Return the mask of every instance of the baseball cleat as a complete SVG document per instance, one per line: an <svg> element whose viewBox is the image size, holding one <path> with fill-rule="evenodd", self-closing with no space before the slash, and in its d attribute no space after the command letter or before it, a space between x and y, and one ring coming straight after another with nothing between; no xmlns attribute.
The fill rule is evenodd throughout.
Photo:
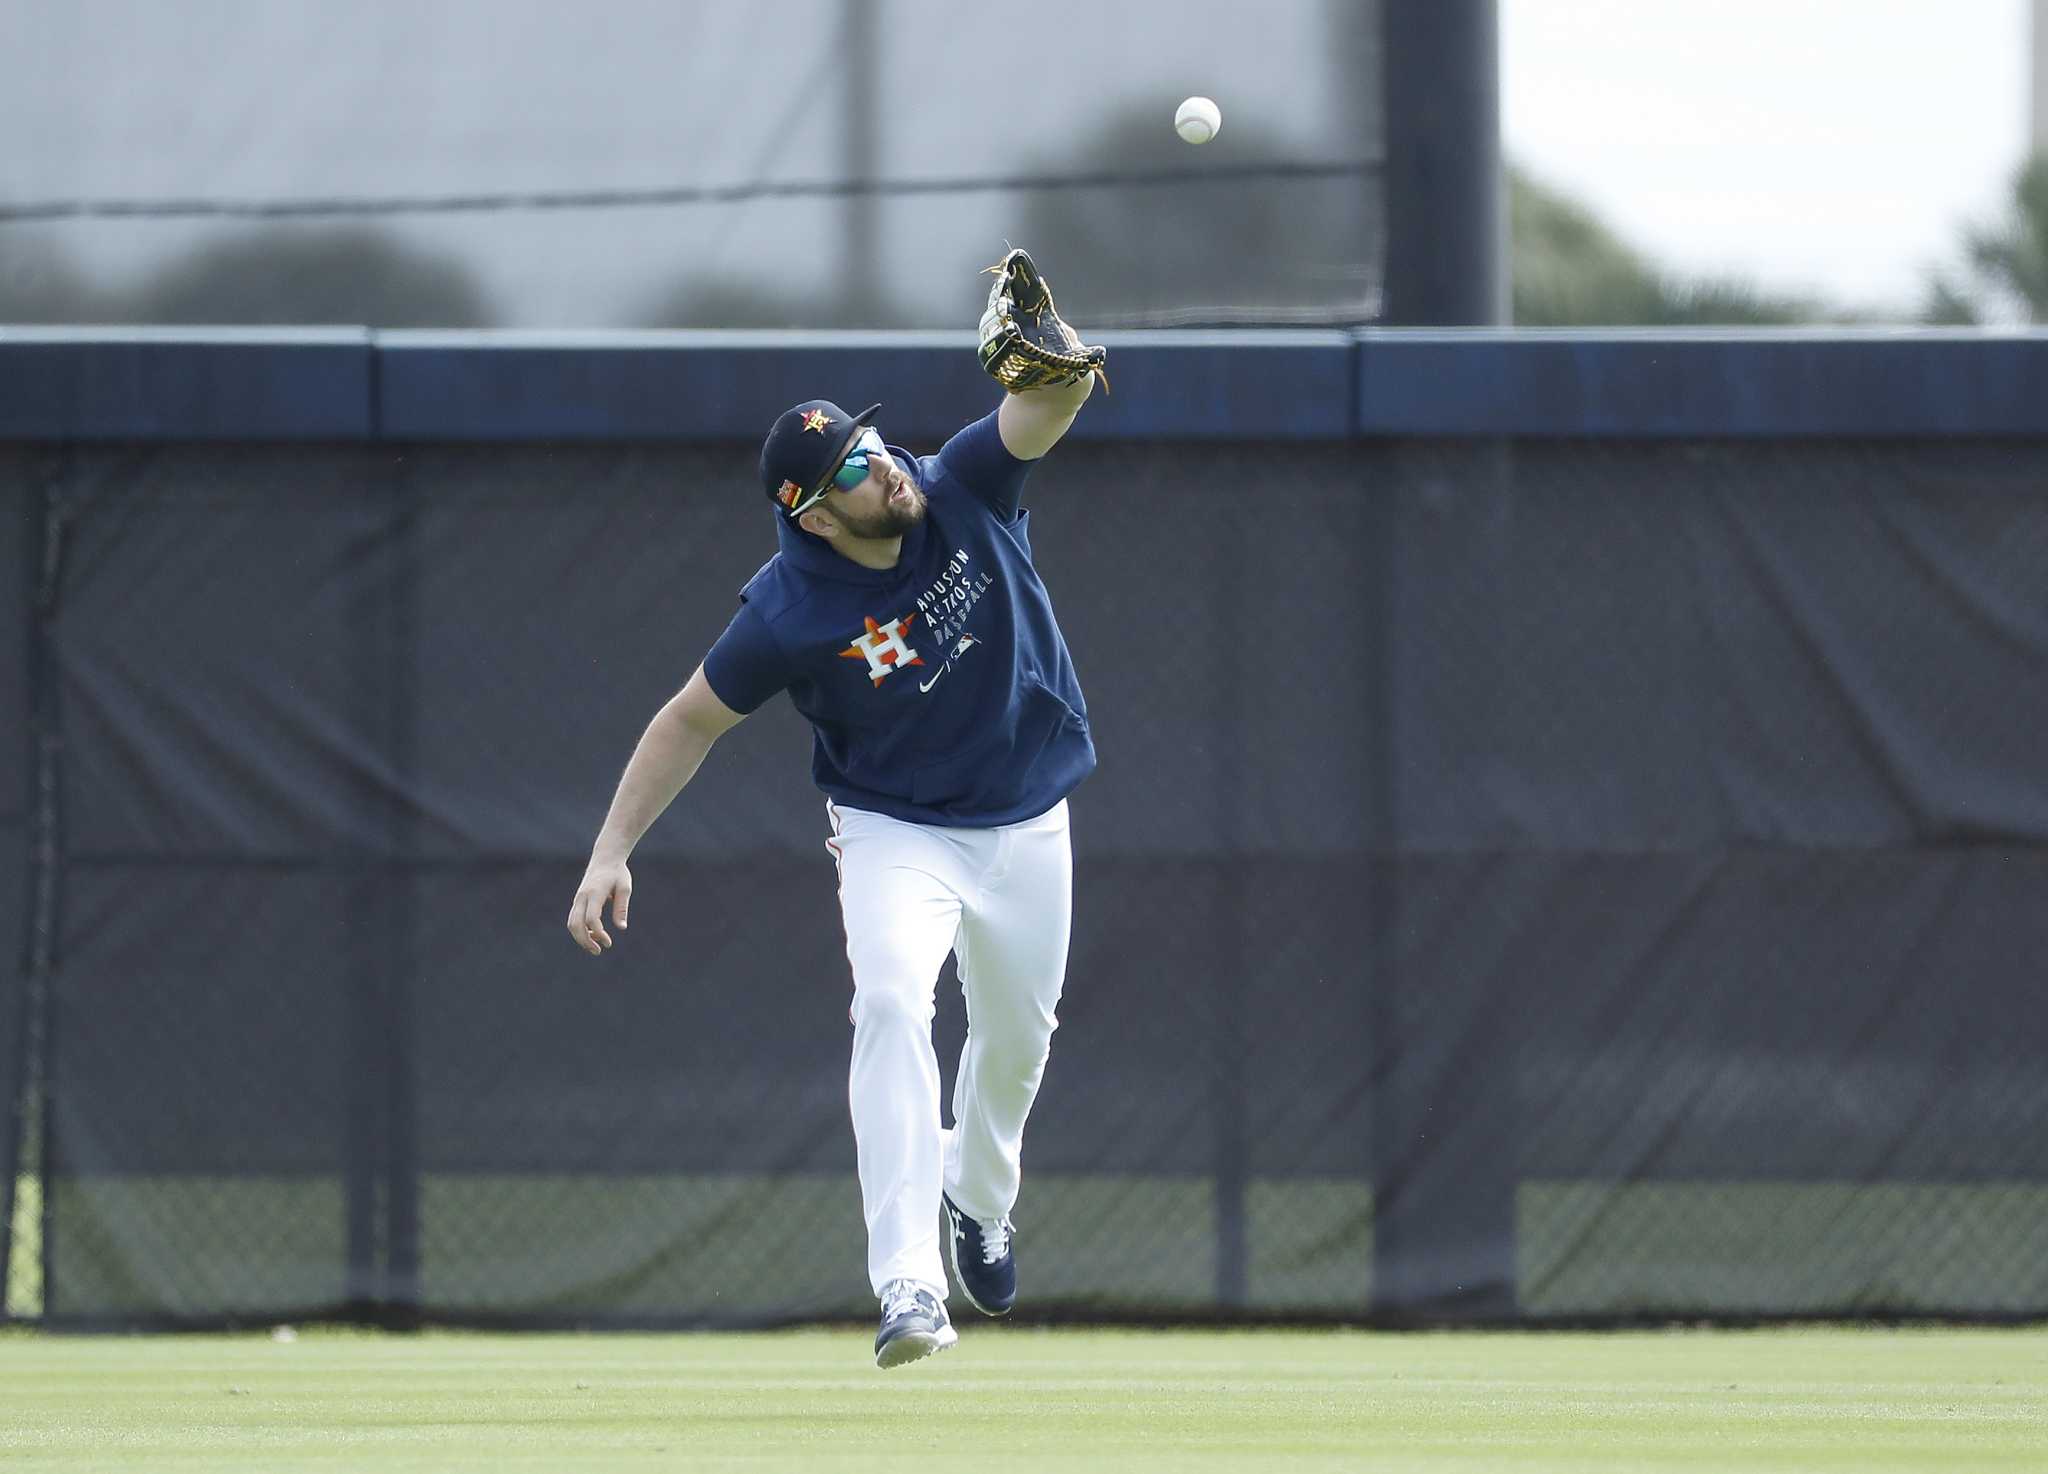
<svg viewBox="0 0 2048 1474"><path fill-rule="evenodd" d="M1017 1286L1012 1223L1007 1216L985 1221L970 1218L947 1196L941 1198L948 1228L947 1249L954 1276L969 1303L986 1315L997 1316L1008 1314L1015 1304Z"/></svg>
<svg viewBox="0 0 2048 1474"><path fill-rule="evenodd" d="M882 1317L875 1344L876 1366L887 1369L925 1358L956 1343L958 1338L941 1301L931 1290L910 1280L900 1278L885 1285L882 1295Z"/></svg>

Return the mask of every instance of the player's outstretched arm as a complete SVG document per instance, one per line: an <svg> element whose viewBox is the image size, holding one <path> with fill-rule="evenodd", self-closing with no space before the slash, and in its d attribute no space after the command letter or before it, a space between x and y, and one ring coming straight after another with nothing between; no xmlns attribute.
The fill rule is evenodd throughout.
<svg viewBox="0 0 2048 1474"><path fill-rule="evenodd" d="M1076 332L1059 316L1049 286L1026 251L1012 248L989 272L994 278L980 323L977 355L983 369L1008 391L998 413L998 429L1005 448L1018 459L1034 460L1045 455L1065 434L1103 371L1106 348L1083 344Z"/></svg>
<svg viewBox="0 0 2048 1474"><path fill-rule="evenodd" d="M627 860L641 837L693 777L714 740L743 719L713 694L700 666L681 691L661 708L639 740L622 776L567 919L568 932L578 945L595 957L614 944L604 925L605 905L611 903L613 920L621 930L627 928L632 882Z"/></svg>
<svg viewBox="0 0 2048 1474"><path fill-rule="evenodd" d="M1091 374L1070 385L1044 387L1006 394L998 409L998 431L1006 449L1020 460L1034 460L1046 454L1064 437L1094 387L1095 377Z"/></svg>

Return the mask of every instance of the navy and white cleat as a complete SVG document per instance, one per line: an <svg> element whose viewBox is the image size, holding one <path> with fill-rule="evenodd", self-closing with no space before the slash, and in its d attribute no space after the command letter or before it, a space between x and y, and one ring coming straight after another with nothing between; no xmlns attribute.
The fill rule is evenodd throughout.
<svg viewBox="0 0 2048 1474"><path fill-rule="evenodd" d="M998 1316L1008 1314L1015 1304L1017 1285L1012 1224L1007 1216L987 1221L968 1217L948 1196L941 1198L948 1225L948 1253L955 1279L971 1304L985 1315Z"/></svg>
<svg viewBox="0 0 2048 1474"><path fill-rule="evenodd" d="M907 1278L888 1282L882 1293L882 1317L875 1344L876 1365L885 1370L919 1360L956 1343L958 1339L942 1302L932 1291Z"/></svg>

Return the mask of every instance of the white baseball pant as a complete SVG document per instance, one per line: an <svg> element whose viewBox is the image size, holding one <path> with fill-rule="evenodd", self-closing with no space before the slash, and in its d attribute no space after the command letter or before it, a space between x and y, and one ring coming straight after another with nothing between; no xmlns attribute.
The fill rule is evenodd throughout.
<svg viewBox="0 0 2048 1474"><path fill-rule="evenodd" d="M1065 972L1070 938L1072 868L1067 805L1064 800L1042 817L990 830L912 824L879 814L827 803L854 993L849 1099L868 1236L868 1269L875 1292L898 1277L920 1282L944 1299L948 1288L938 1233L941 1189L970 1217L990 1219L1010 1214L1019 1191L1022 1132L1044 1072ZM954 1127L941 1129L939 1065L931 1034L938 976L949 951L956 953L969 1024L952 1100Z"/></svg>

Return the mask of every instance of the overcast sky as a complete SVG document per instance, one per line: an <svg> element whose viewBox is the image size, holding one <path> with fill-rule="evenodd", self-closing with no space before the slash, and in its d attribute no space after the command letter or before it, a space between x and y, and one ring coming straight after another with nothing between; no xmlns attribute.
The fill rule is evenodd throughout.
<svg viewBox="0 0 2048 1474"><path fill-rule="evenodd" d="M1765 286L1810 290L1853 304L1902 304L1916 298L1926 266L1952 254L1961 226L1996 210L2028 148L2030 5L2015 0L1501 0L1504 147L1534 173L1579 195L1628 238L1674 267L1743 274Z"/></svg>

